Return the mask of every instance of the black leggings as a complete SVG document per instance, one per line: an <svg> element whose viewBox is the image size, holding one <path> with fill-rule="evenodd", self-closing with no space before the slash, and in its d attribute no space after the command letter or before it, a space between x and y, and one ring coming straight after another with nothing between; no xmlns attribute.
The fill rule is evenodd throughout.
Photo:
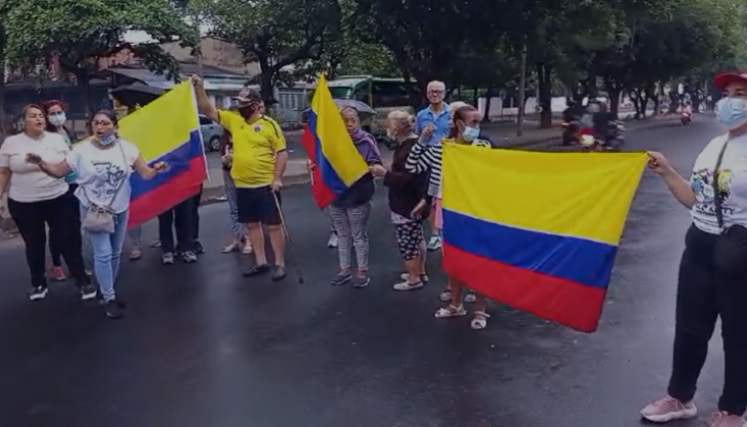
<svg viewBox="0 0 747 427"><path fill-rule="evenodd" d="M691 401L695 395L698 378L706 359L709 341L714 331L717 318L721 318L725 365L724 387L718 404L719 410L741 417L747 408L747 268L740 274L726 274L716 267L714 255L717 241L724 237L706 233L692 226L687 233L685 250L682 256L679 273L676 310L676 324L672 373L668 391L671 396L683 402ZM747 252L743 262L747 264Z"/></svg>
<svg viewBox="0 0 747 427"><path fill-rule="evenodd" d="M62 251L59 243L49 238L49 246L51 257L53 267L61 267L62 263ZM73 200L77 208L79 203L78 199L75 197L74 193L77 188L77 184L70 184L70 188L67 195L73 198ZM81 225L80 216L77 216L78 221L77 223L79 229Z"/></svg>
<svg viewBox="0 0 747 427"><path fill-rule="evenodd" d="M9 198L8 203L8 209L25 243L27 261L31 276L32 287L47 287L45 269L47 238L46 226L49 228L49 240L60 246L59 250L78 286L88 285L89 280L85 270L82 254L82 239L80 225L80 214L76 200L69 194L65 194L54 199L35 202L19 202Z"/></svg>

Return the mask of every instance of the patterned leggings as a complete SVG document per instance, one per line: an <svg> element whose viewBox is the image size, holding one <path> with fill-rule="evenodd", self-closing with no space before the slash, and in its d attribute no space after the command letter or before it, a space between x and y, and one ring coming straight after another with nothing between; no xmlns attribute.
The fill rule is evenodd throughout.
<svg viewBox="0 0 747 427"><path fill-rule="evenodd" d="M420 254L420 246L424 239L424 233L422 223L422 221L414 221L400 224L395 224L396 239L400 253L404 260L409 261L417 258Z"/></svg>
<svg viewBox="0 0 747 427"><path fill-rule="evenodd" d="M357 260L357 265L359 270L367 271L369 266L368 262L369 258L369 246L368 223L372 208L372 203L368 202L361 205L350 208L341 208L333 206L329 206L329 212L332 219L334 230L338 237L338 250L339 266L341 270L350 270L352 266L352 252L354 246Z"/></svg>

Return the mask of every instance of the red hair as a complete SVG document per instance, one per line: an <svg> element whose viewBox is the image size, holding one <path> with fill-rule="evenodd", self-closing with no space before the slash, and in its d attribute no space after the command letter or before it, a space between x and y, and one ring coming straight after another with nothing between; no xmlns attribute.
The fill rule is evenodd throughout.
<svg viewBox="0 0 747 427"><path fill-rule="evenodd" d="M53 100L48 100L41 103L42 111L46 114L44 115L48 115L50 109L55 106L59 106L63 111L67 112L68 110L68 104L63 101L55 99L51 99Z"/></svg>

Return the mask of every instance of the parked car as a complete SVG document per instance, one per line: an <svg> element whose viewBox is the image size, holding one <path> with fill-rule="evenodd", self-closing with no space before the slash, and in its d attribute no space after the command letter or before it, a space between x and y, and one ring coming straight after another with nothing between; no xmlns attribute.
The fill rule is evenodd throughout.
<svg viewBox="0 0 747 427"><path fill-rule="evenodd" d="M214 151L218 151L220 147L220 139L224 131L223 127L219 124L204 116L200 115L199 117L200 123L200 131L202 135L204 145L207 152Z"/></svg>

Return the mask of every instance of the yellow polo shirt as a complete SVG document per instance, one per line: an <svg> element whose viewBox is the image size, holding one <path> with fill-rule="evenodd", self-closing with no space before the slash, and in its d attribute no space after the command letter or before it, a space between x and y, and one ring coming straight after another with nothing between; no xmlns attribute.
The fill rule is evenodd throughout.
<svg viewBox="0 0 747 427"><path fill-rule="evenodd" d="M270 185L274 177L276 165L276 154L286 150L286 141L279 126L273 120L263 116L252 123L247 123L243 117L233 111L219 110L219 121L222 126L231 133L233 144L233 159L231 174L237 188L256 188Z"/></svg>

